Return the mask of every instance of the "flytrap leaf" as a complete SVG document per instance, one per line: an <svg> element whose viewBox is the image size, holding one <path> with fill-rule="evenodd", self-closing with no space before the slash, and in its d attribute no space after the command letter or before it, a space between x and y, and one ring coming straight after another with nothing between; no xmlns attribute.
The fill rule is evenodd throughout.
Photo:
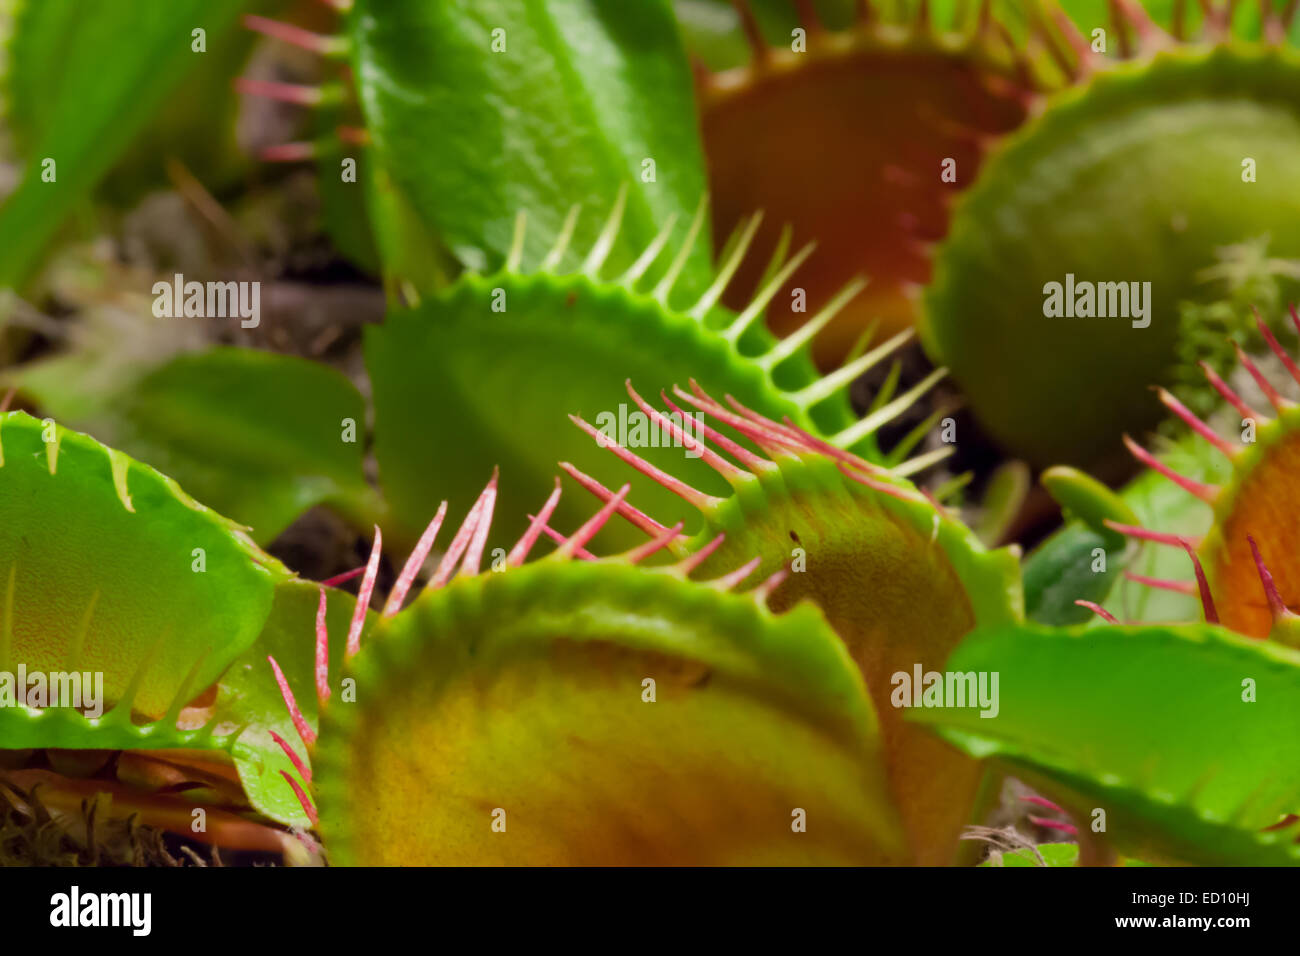
<svg viewBox="0 0 1300 956"><path fill-rule="evenodd" d="M360 394L343 373L305 359L248 349L218 347L173 358L136 377L132 375L101 390L75 353L28 365L4 376L48 412L87 429L177 480L198 499L248 526L258 543L268 543L305 511L324 502L361 521L376 510L375 497L364 478L365 408Z"/></svg>
<svg viewBox="0 0 1300 956"><path fill-rule="evenodd" d="M704 219L701 210L674 256L665 249L674 225L669 223L629 270L618 276L605 265L610 241L620 230L621 199L580 270L518 273L514 262L491 276L468 275L415 309L391 311L382 325L365 329L365 352L375 402L375 453L394 528L409 540L419 532L428 502L446 496L456 508L470 506L483 475L498 464L514 477L514 488L502 490L504 514L518 517L548 489L556 460L567 460L598 475L611 464L585 438L565 425L565 414L579 414L616 441L628 435L650 461L708 493L725 494L727 486L671 436L651 428L643 413L624 400L623 384L629 375L653 389L693 379L772 417L786 417L830 441L876 460L875 428L899 414L942 377L939 371L878 409L870 421L856 421L846 396L850 382L904 344L905 333L819 379L806 350L809 342L861 284L853 285L797 332L778 342L762 327L761 316L780 284L807 258L810 248L772 262L773 278L739 315L716 305L718 296L744 254L758 219L742 230L709 289L689 306L669 305L681 262L695 243ZM636 480L638 496L668 522L689 516L679 501L652 483ZM671 262L662 280L653 283L645 274L661 256ZM521 518L500 530L517 535ZM579 518L562 503L561 520ZM456 468L445 466L448 453L456 455Z"/></svg>
<svg viewBox="0 0 1300 956"><path fill-rule="evenodd" d="M6 748L42 747L97 748L208 746L212 727L184 732L176 728L178 713L255 640L272 605L275 586L291 576L278 562L259 551L239 527L192 500L170 479L85 436L17 411L0 416L0 670L7 672L102 674L104 716L91 719L66 704L56 709L0 708L0 740Z"/></svg>
<svg viewBox="0 0 1300 956"><path fill-rule="evenodd" d="M871 703L843 648L815 610L805 606L777 618L748 597L623 564L549 561L455 581L442 591L428 592L377 632L345 672L356 681L356 703L331 699L323 717L312 780L320 807L320 832L331 861L346 864L804 864L901 862L906 858L884 782Z"/></svg>
<svg viewBox="0 0 1300 956"><path fill-rule="evenodd" d="M1215 249L1269 235L1271 256L1300 256L1300 202L1292 185L1300 172L1300 56L1288 48L1231 45L1166 49L1147 58L1117 63L1051 101L1045 112L1012 135L987 163L978 182L960 199L950 233L937 257L934 282L927 291L922 335L928 352L950 365L976 416L1000 445L1037 465L1087 463L1112 450L1120 433L1156 422L1161 408L1149 385L1170 382L1179 373L1180 303L1204 301L1209 291L1200 273L1215 263ZM1006 341L1017 342L1016 373L1010 377L998 374Z"/></svg>
<svg viewBox="0 0 1300 956"><path fill-rule="evenodd" d="M425 290L437 280L429 271L438 258L430 249L440 244L463 266L480 272L500 269L511 249L515 214L523 210L531 222L521 261L535 268L560 237L571 238L573 250L592 247L600 225L567 217L574 203L602 209L626 182L636 184L627 197L626 227L609 250L612 264L626 269L672 215L688 215L705 191L690 74L666 0L611 4L587 0L553 5L514 0L453 0L436 4L357 1L344 22L368 137L369 186L380 249L390 273ZM693 248L683 268L683 288L699 293L709 274L706 249ZM557 264L574 268L580 260L563 252Z"/></svg>
<svg viewBox="0 0 1300 956"><path fill-rule="evenodd" d="M439 542L448 509L444 500L407 559L368 634L359 606L350 623L341 664L331 651L335 633L322 600L316 626L314 681L321 725L312 726L274 655L270 659L298 740L273 737L295 769L285 774L333 864L460 863L552 863L905 862L909 857L884 785L875 715L860 678L821 616L809 606L776 617L763 604L779 575L746 593L734 592L754 571L754 560L708 583L691 582L688 562L648 568L641 563L664 548L667 537L612 559L596 560L584 548L613 514L617 503L604 506L547 558L525 564L562 497L559 483L505 559L482 569L499 486L495 473L448 542ZM358 591L368 603L377 579L382 539L378 533ZM443 551L422 592L407 605L407 597L435 544Z"/></svg>
<svg viewBox="0 0 1300 956"><path fill-rule="evenodd" d="M1296 827L1286 815L1300 808L1300 653L1280 645L1250 640L1209 624L1176 626L1076 628L1008 627L982 629L961 644L946 664L946 674L998 674L998 710L991 718L963 708L919 708L910 715L974 757L993 758L1070 810L1084 829L1103 819L1105 830L1097 835L1126 855L1153 862L1217 865L1300 864Z"/></svg>
<svg viewBox="0 0 1300 956"><path fill-rule="evenodd" d="M615 502L616 494L567 462L561 467L653 540L665 540L669 549L705 576L719 575L753 557L758 575L791 571L770 596L769 605L779 612L807 599L823 612L862 675L880 717L890 788L918 863L945 864L954 861L962 828L970 819L983 772L981 767L902 719L902 713L891 701L896 674L937 667L974 626L1019 622L1023 613L1016 550L986 550L971 531L903 477L935 457L924 455L891 468L871 464L794 428L765 418L732 399L725 407L699 388L674 390L674 400L662 395L666 411L658 411L628 386L634 404L661 424L679 408L697 410L692 447L728 486L725 498L684 491L673 473L659 479L695 506L704 527L692 537L644 512L632 495ZM653 471L637 451L612 443L608 451L653 478ZM718 430L725 426L761 451L756 454Z"/></svg>
<svg viewBox="0 0 1300 956"><path fill-rule="evenodd" d="M0 247L0 288L23 283L66 218L97 184L155 112L171 88L204 54L193 51L194 31L205 30L206 42L215 44L232 23L244 0L148 0L130 17L113 4L87 4L69 0L25 0L17 5L9 47L4 96L10 123L19 135L23 164L19 187L0 204L0 235L23 238Z"/></svg>

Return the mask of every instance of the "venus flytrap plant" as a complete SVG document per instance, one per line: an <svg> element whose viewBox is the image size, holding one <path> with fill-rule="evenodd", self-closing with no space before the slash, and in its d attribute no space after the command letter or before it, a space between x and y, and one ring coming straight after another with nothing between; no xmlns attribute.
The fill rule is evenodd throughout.
<svg viewBox="0 0 1300 956"><path fill-rule="evenodd" d="M16 411L0 414L0 565L0 746L8 750L51 748L247 751L239 742L243 725L202 718L191 706L237 656L257 639L278 585L292 577L282 566L258 550L238 526L194 501L169 479L84 436ZM47 770L16 769L3 775L10 785L27 789L40 785L44 805L59 807L101 792L113 795L103 812L120 818L136 812L146 824L189 827L191 806L183 795L174 799L107 781L76 781ZM259 824L247 823L214 802L204 836L233 847L279 850L281 836ZM72 686L80 687L79 699L64 699Z"/></svg>
<svg viewBox="0 0 1300 956"><path fill-rule="evenodd" d="M218 677L232 659L254 642L273 599L276 583L291 577L287 570L259 551L237 526L193 501L171 480L84 436L14 411L0 417L0 500L3 504L3 626L0 659L8 672L24 664L29 671L102 671L107 710L97 721L65 708L37 712L24 707L0 709L5 747L86 747L205 746L212 742L213 727L182 731L175 726L181 708Z"/></svg>
<svg viewBox="0 0 1300 956"><path fill-rule="evenodd" d="M898 361L861 420L846 389L908 341L901 332L823 376L812 361L815 341L843 351L843 330L911 321L906 289L925 278L930 242L946 230L948 187L965 186L995 138L1032 117L964 200L930 298L926 335L965 362L980 349L1007 349L988 329L1005 317L971 275L1019 282L1043 262L1071 260L1074 239L1103 262L1147 260L1096 238L1118 219L1113 197L1071 216L1063 199L1091 175L1143 185L1157 160L1181 175L1157 182L1137 212L1145 257L1202 268L1210 237L1246 247L1291 200L1273 178L1290 169L1297 68L1280 44L1289 13L1259 18L1266 49L1240 45L1213 7L1193 42L1181 18L1166 37L1130 2L1112 2L1112 46L1100 54L1055 5L988 4L936 31L929 6L859 4L860 20L843 34L822 28L808 3L797 4L807 53L772 48L739 4L754 61L737 73L699 77L721 254L708 266L709 209L686 68L665 2L617 5L330 0L342 15L336 37L251 17L250 27L351 66L354 81L310 89L242 79L239 89L313 108L320 141L273 148L270 158L317 160L331 228L348 233L347 251L384 274L392 312L364 334L382 502L362 475L366 409L351 382L311 363L231 348L169 358L92 397L79 390L75 355L19 371L14 382L52 411L96 412L95 433L152 463L254 532L195 504L172 480L85 437L18 413L0 414L0 666L102 667L111 706L101 718L63 708L0 708L0 746L60 749L49 765L0 773L24 794L41 784L62 807L109 790L117 810L182 832L192 808L213 812L212 843L255 848L303 845L277 827L315 830L331 863L950 863L984 800L985 769L1021 774L1064 806L1087 863L1114 849L1156 862L1297 863L1299 661L1291 409L1246 355L1241 359L1279 414L1268 423L1212 373L1211 388L1253 425L1246 450L1212 432L1175 394L1156 394L1233 473L1223 490L1133 446L1154 473L1120 495L1065 469L1044 481L1088 528L1030 564L1031 609L1044 620L1099 613L1076 631L1026 626L1016 548L990 550L913 477L951 449L913 454L945 412L937 411L890 449L878 437L940 380L942 368L901 391ZM809 157L769 149L773 124L789 137L791 114L832 130L837 110L883 102L864 203L889 209L868 237L844 234L847 166L821 178L832 251L823 270L796 228L762 232L762 182L731 172L762 156L776 179L799 175ZM296 576L255 547L322 502L375 533L357 598ZM895 678L940 668L1001 676L996 707L903 711ZM1244 204L1182 162L1209 129L1215 158L1250 145L1263 189ZM1130 588L1153 583L1204 599L1206 623L1128 628ZM1171 476L1168 495L1214 504L1216 527L1199 547L1151 518L1183 513L1137 500ZM1159 547L1192 564L1196 581L1171 584L1132 561ZM989 272L971 222L994 198L1035 227L990 214L977 220L1007 253ZM810 292L811 315L783 339L767 330L793 287ZM926 190L897 167L957 158L959 179ZM596 514L552 491L539 511L556 463L601 503ZM651 444L597 427L625 409L671 441ZM413 550L375 612L384 541ZM62 750L127 750L112 782L93 779L99 757ZM1261 321L1259 336L1300 384L1300 370ZM1134 348L1117 359L1126 376L1157 352ZM1055 197L1042 207L1016 185L1020 174ZM1080 576L1076 557L1101 550L1104 568ZM1050 361L998 386L1054 376ZM902 98L862 79L907 79ZM1018 408L1025 422L1048 413L1037 399ZM1295 236L1283 227L1270 247L1285 256ZM500 461L512 481L478 483ZM556 553L527 560L544 534Z"/></svg>
<svg viewBox="0 0 1300 956"><path fill-rule="evenodd" d="M1252 359L1241 352L1240 361L1277 415L1272 419L1256 411L1237 391L1206 365L1207 380L1242 421L1241 441L1225 438L1163 388L1156 395L1199 442L1230 463L1229 477L1220 485L1189 477L1127 438L1128 449L1158 477L1214 515L1209 533L1200 537L1136 524L1094 488L1074 483L1075 512L1135 542L1173 551L1192 565L1191 580L1173 580L1125 571L1134 583L1199 599L1205 624L1132 627L1093 601L1079 600L1107 623L1064 631L995 629L977 633L953 655L949 668L998 665L1003 671L1003 714L985 728L957 716L921 716L970 754L995 756L1013 772L1058 798L1077 819L1087 861L1102 862L1109 846L1157 863L1300 864L1300 786L1290 748L1299 728L1300 616L1295 615L1296 559L1294 484L1295 407ZM1300 369L1262 319L1257 329L1286 375L1300 385ZM1100 809L1110 823L1100 831L1087 829ZM1081 723L1093 727L1091 741L1075 736ZM1013 697L1006 694L1009 677L1018 683Z"/></svg>
<svg viewBox="0 0 1300 956"><path fill-rule="evenodd" d="M1147 384L1181 382L1179 303L1202 301L1208 292L1196 279L1220 247L1271 235L1270 255L1289 260L1300 250L1293 181L1300 134L1300 58L1281 42L1295 10L1272 11L1262 44L1236 42L1222 17L1207 17L1201 37L1165 32L1130 3L1125 5L1137 42L1133 58L1108 64L1091 55L1088 40L1059 18L1064 35L1078 52L1079 80L998 147L974 187L961 196L926 295L922 337L928 353L951 364L976 416L999 444L1036 464L1086 463L1109 451L1118 432L1153 425L1160 410ZM987 373L999 364L1001 343L1015 338L1021 372L1011 381ZM1081 290L1058 310L1048 290L1072 285L1077 278ZM1088 304L1089 291L1110 284ZM1129 283L1150 284L1134 293Z"/></svg>
<svg viewBox="0 0 1300 956"><path fill-rule="evenodd" d="M688 580L699 559L653 568L640 565L670 543L664 535L613 559L595 560L585 547L628 494L627 485L546 558L525 561L556 512L559 484L505 559L491 570L481 569L497 494L495 477L472 507L423 591L408 602L411 586L448 513L444 503L399 576L380 620L363 641L354 627L341 661L325 649L335 636L317 627L316 691L322 716L319 734L301 720L297 739L282 741L299 770L288 775L334 864L896 863L909 859L885 783L875 714L859 674L820 614L807 605L776 615L763 602L784 571L745 594L734 593L761 562L749 561L706 583ZM285 690L285 705L297 721L302 695ZM376 562L372 557L361 593L373 587Z"/></svg>
<svg viewBox="0 0 1300 956"><path fill-rule="evenodd" d="M256 31L348 64L358 81L352 98L340 80L315 89L244 78L237 89L312 108L330 135L316 144L289 144L269 150L268 159L320 159L327 224L350 233L339 244L368 259L357 236L356 202L364 192L389 289L411 303L446 282L463 264L478 269L574 270L578 248L630 273L639 268L653 282L667 261L635 262L666 220L696 208L703 179L687 70L665 2L621 6L616 16L596 16L578 5L560 5L540 13L515 0L496 0L491 4L330 4L340 12L339 35L325 36L250 13L245 23ZM184 356L123 377L109 387L77 374L83 356L65 355L9 377L49 412L89 429L182 480L205 500L252 527L259 541L268 542L307 509L325 501L364 526L381 516L380 505L359 474L365 427L360 398L342 378L289 359L224 349L201 356ZM15 59L38 61L55 45L66 3L52 2L26 15ZM704 243L686 243L668 286L697 299L710 280ZM14 69L13 80L31 95L15 96L23 127L51 121L32 69ZM571 208L574 201L605 204L619 194L619 227L611 232ZM481 161L485 138L495 130L500 166L486 182ZM530 111L520 122L497 115L498 102L514 102ZM524 209L531 221L526 233L515 232L515 214ZM573 150L583 150L590 162L581 168L568 161ZM216 441L195 435L195 421L204 421ZM365 129L345 122L355 104ZM467 123L477 136L447 135ZM102 39L94 21L84 35ZM67 171L82 177L86 163Z"/></svg>
<svg viewBox="0 0 1300 956"><path fill-rule="evenodd" d="M671 414L694 408L704 415L698 436L680 436L727 485L721 498L702 491L614 442L605 449L685 501L704 523L694 536L651 516L568 462L561 464L566 472L647 536L706 575L719 573L751 554L758 556L760 575L790 567L792 571L768 597L768 604L778 612L807 599L821 609L862 675L880 716L891 792L918 863L943 864L954 861L961 827L970 822L984 770L905 722L895 704L896 674L935 668L973 627L1014 623L1024 616L1016 548L986 551L973 534L930 496L914 488L906 477L936 458L933 452L887 466L874 464L814 437L791 421L775 422L729 397L725 406L692 382L693 388L659 396ZM643 412L667 428L680 428L627 384L628 394ZM598 434L590 424L575 416L576 425L593 438Z"/></svg>

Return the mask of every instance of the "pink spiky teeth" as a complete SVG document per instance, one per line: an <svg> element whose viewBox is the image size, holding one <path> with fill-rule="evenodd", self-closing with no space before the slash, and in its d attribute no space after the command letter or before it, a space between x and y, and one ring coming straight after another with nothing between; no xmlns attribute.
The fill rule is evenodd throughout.
<svg viewBox="0 0 1300 956"><path fill-rule="evenodd" d="M319 814L313 802L300 784L287 771L281 770L281 775L291 788L311 823L313 827L319 827Z"/></svg>
<svg viewBox="0 0 1300 956"><path fill-rule="evenodd" d="M522 565L539 538L558 505L562 491L560 479L556 476L553 491L536 516L530 516L530 526L507 556L506 567L518 567Z"/></svg>
<svg viewBox="0 0 1300 956"><path fill-rule="evenodd" d="M1200 540L1176 534L1156 531L1138 526L1123 524L1106 518L1104 523L1108 528L1126 537L1131 537L1143 541L1178 547L1183 547L1185 543L1190 542L1194 545L1198 545Z"/></svg>
<svg viewBox="0 0 1300 956"><path fill-rule="evenodd" d="M635 564L669 546L681 534L685 523L679 522L644 544L637 547L626 553L625 558L631 563Z"/></svg>
<svg viewBox="0 0 1300 956"><path fill-rule="evenodd" d="M1075 605L1086 608L1109 623L1117 625L1119 621L1103 607L1095 602L1082 599L1078 599L1074 601Z"/></svg>
<svg viewBox="0 0 1300 956"><path fill-rule="evenodd" d="M658 468L614 442L606 440L600 432L584 420L576 415L569 415L571 421L604 447L635 469L663 486L697 508L715 507L721 503L722 499L704 493Z"/></svg>
<svg viewBox="0 0 1300 956"><path fill-rule="evenodd" d="M321 587L337 587L364 574L365 570L365 565L339 574L320 582Z"/></svg>
<svg viewBox="0 0 1300 956"><path fill-rule="evenodd" d="M553 557L559 560L599 560L584 547L625 503L629 485L610 495L598 512L569 537L547 526L561 496L561 486L557 477L554 490L507 557L507 567L521 566L542 534L552 536L560 545ZM497 469L460 526L425 589L436 590L445 586L458 571L470 577L479 573L497 497L498 473ZM334 584L362 575L358 596L348 632L345 661L359 652L367 613L376 583L382 549L382 532L376 526L373 545L366 566L329 579ZM444 500L407 559L381 614L389 618L399 612L430 553L444 521L448 506ZM314 682L319 707L322 713L331 695L328 677L329 666L328 599L326 585L322 583L315 623L315 655ZM289 742L274 731L270 735L291 762L302 783L286 771L280 770L314 827L319 825L318 814L307 789L313 784L310 765ZM314 749L318 736L307 721L284 674L274 656L267 657L287 712L308 754ZM681 534L681 523L652 536L652 540L621 557L633 565L666 547ZM747 578L762 562L757 558L709 583L717 589L730 590ZM687 576L723 542L720 535L712 544L668 569ZM755 590L765 597L785 576L779 571Z"/></svg>
<svg viewBox="0 0 1300 956"><path fill-rule="evenodd" d="M302 759L288 742L272 729L270 735L276 743L287 756L304 782L310 787L312 779L311 769Z"/></svg>
<svg viewBox="0 0 1300 956"><path fill-rule="evenodd" d="M557 554L565 558L572 557L578 550L583 548L602 529L630 491L630 484L624 484L618 492L593 516L587 521L571 536L561 544Z"/></svg>
<svg viewBox="0 0 1300 956"><path fill-rule="evenodd" d="M1164 590L1189 596L1196 596L1197 592L1196 584L1192 582L1157 578L1126 571L1124 576L1135 583L1160 590Z"/></svg>
<svg viewBox="0 0 1300 956"><path fill-rule="evenodd" d="M1268 346L1296 383L1300 384L1300 368L1288 353L1284 350L1274 334L1260 314L1257 308L1252 308L1257 327ZM1288 309L1298 332L1300 332L1300 313L1297 313L1296 307L1293 303Z"/></svg>
<svg viewBox="0 0 1300 956"><path fill-rule="evenodd" d="M634 389L630 380L624 383L629 395L644 414L736 488L778 467L775 458L813 455L832 460L846 477L877 492L906 501L926 503L942 510L933 496L889 483L890 470L868 462L801 429L788 416L781 424L747 408L728 394L726 407L714 399L692 379L690 393L674 385L673 394L698 411L694 436L687 433L678 422L654 408ZM610 514L617 513L653 540L651 550L675 546L683 536L680 525L669 529L566 461L559 463L562 470L606 504ZM723 501L689 486L656 467L575 416L570 416L576 425L616 457L702 511L712 510ZM689 575L722 543L721 535L678 563L677 569ZM771 457L760 456L720 432L704 418L705 414L734 429ZM739 584L762 563L756 559L713 582L727 590ZM779 571L754 590L765 598L784 580L785 571ZM686 413L661 390L660 396L672 414L684 422ZM568 539L546 527L545 532L561 544ZM729 453L740 465L726 459L720 452Z"/></svg>
<svg viewBox="0 0 1300 956"><path fill-rule="evenodd" d="M547 525L543 525L542 529L546 536L561 546L568 541L566 536ZM598 560L598 557L584 548L579 547L574 550L574 557L586 561L593 561Z"/></svg>
<svg viewBox="0 0 1300 956"><path fill-rule="evenodd" d="M274 656L268 655L268 661L272 668L276 682L279 688L285 704L301 740L309 749L314 746L317 738L316 732L309 726L283 673Z"/></svg>
<svg viewBox="0 0 1300 956"><path fill-rule="evenodd" d="M846 476L874 490L904 500L933 502L931 498L882 480L889 471L802 430L788 417L780 424L746 407L729 395L725 397L729 408L716 401L692 379L690 393L674 385L672 393L698 411L698 436L688 434L675 420L652 407L634 388L629 380L625 384L628 393L641 411L726 480L733 487L778 467L774 460L781 456L818 455L834 460ZM604 435L578 416L570 416L575 424L615 456L701 511L715 508L724 500L698 491ZM650 537L665 533L665 526L623 501L616 512ZM614 493L569 463L561 462L559 466L582 486L607 503ZM705 414L734 429L770 457L758 455L720 432L704 419ZM671 413L684 421L686 413L661 390L661 397ZM740 465L726 459L720 452L729 453Z"/></svg>
<svg viewBox="0 0 1300 956"><path fill-rule="evenodd" d="M1160 474L1195 496L1212 505L1220 493L1220 487L1192 479L1177 472L1135 442L1129 435L1125 434L1123 440L1130 453L1141 463Z"/></svg>
<svg viewBox="0 0 1300 956"><path fill-rule="evenodd" d="M447 513L447 502L444 500L421 536L398 577L383 609L382 616L391 617L398 613L417 575L426 561Z"/></svg>
<svg viewBox="0 0 1300 956"><path fill-rule="evenodd" d="M1211 385L1238 413L1242 419L1250 419L1258 421L1266 420L1266 417L1253 410L1204 360L1197 364L1199 364L1207 380Z"/></svg>
<svg viewBox="0 0 1300 956"><path fill-rule="evenodd" d="M316 619L316 640L314 672L318 701L322 706L328 699L330 694L328 679L328 634L327 611L327 590L322 586L319 593L319 601Z"/></svg>
<svg viewBox="0 0 1300 956"><path fill-rule="evenodd" d="M1197 416L1173 395L1162 387L1156 387L1155 391L1163 404L1194 431L1230 459L1236 457L1240 449L1214 431L1210 426Z"/></svg>
<svg viewBox="0 0 1300 956"><path fill-rule="evenodd" d="M701 441L688 434L677 424L650 405L635 391L630 380L624 381L627 391L638 407L658 426L665 429L690 452L695 452L711 467L729 481L746 476L744 470L728 461Z"/></svg>
<svg viewBox="0 0 1300 956"><path fill-rule="evenodd" d="M1247 535L1247 539L1272 617L1275 624L1286 618L1291 618L1296 616L1286 605L1276 585L1273 577L1265 563L1253 535Z"/></svg>
<svg viewBox="0 0 1300 956"><path fill-rule="evenodd" d="M1077 836L1078 832L1077 826L1071 823L1033 815L1028 816L1028 820L1038 826L1046 828L1055 829L1073 836Z"/></svg>
<svg viewBox="0 0 1300 956"><path fill-rule="evenodd" d="M1183 541L1183 546L1188 556L1192 561L1197 587L1202 604L1204 616L1207 623L1218 624L1219 619L1203 567L1195 551L1189 542Z"/></svg>
<svg viewBox="0 0 1300 956"><path fill-rule="evenodd" d="M667 529L660 523L624 501L619 505L618 513L643 532L652 537L662 535ZM610 500L615 494L599 482L579 470L569 462L560 462L559 467L569 475L582 487L604 501Z"/></svg>
<svg viewBox="0 0 1300 956"><path fill-rule="evenodd" d="M1244 352L1239 343L1232 342L1239 363L1248 371L1252 378L1276 411L1283 411L1291 404L1286 401L1249 356Z"/></svg>
<svg viewBox="0 0 1300 956"><path fill-rule="evenodd" d="M343 98L343 87L337 84L318 86L294 84L248 77L238 77L233 82L234 89L241 95L257 97L307 108L314 108ZM345 37L314 33L300 27L253 14L247 14L242 19L243 26L249 30L324 57L337 58L346 54L349 44ZM266 162L282 162L289 163L310 161L321 155L324 143L308 141L284 143L266 147L259 152L259 158ZM370 141L366 130L342 124L335 129L339 142L364 146ZM321 0L342 13L351 8L352 0Z"/></svg>
<svg viewBox="0 0 1300 956"><path fill-rule="evenodd" d="M1125 578L1142 585L1192 596L1198 596L1202 604L1203 614L1207 623L1221 623L1218 614L1204 569L1196 553L1197 540L1174 534L1160 532L1107 520L1105 524L1114 531L1137 540L1182 548L1192 561L1195 581L1191 582L1154 578L1126 571ZM1286 605L1264 560L1254 537L1248 533L1246 537L1274 624L1296 616ZM1101 607L1089 601L1077 600L1075 604L1089 608L1113 623L1119 623Z"/></svg>
<svg viewBox="0 0 1300 956"><path fill-rule="evenodd" d="M382 535L379 529L376 525L374 542L361 583L348 634L345 655L345 660L351 658L359 651L361 634L377 578L382 546Z"/></svg>
<svg viewBox="0 0 1300 956"><path fill-rule="evenodd" d="M1078 829L1072 822L1030 815L1029 820L1036 825L1047 828L1054 829L1077 837ZM1022 796L1022 801L1060 814L1065 815L1066 811L1058 805L1048 799L1034 795Z"/></svg>

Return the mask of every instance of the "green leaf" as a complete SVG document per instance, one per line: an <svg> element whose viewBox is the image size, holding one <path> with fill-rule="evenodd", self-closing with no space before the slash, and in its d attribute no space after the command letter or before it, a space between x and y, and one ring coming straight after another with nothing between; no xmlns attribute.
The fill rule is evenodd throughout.
<svg viewBox="0 0 1300 956"><path fill-rule="evenodd" d="M628 411L627 379L647 396L694 380L717 396L728 395L778 422L788 415L796 424L832 440L855 423L842 390L831 389L825 398L809 399L803 390L817 381L809 359L800 352L771 371L689 313L669 310L653 297L623 285L582 276L497 274L489 276L468 275L415 310L391 310L383 324L365 330L365 358L373 389L376 458L394 533L414 543L437 502L446 498L454 509L469 509L494 466L510 479L501 488L497 544L523 532L528 511L551 490L558 461L569 462L601 482L631 480L636 505L662 522L693 521L691 506L652 480L626 471L613 456L565 418L574 413L599 428ZM648 461L701 491L724 496L731 487L703 461L667 441L657 447L635 449ZM561 499L554 526L562 528L590 517L586 502L568 495ZM614 541L640 542L640 534L621 524L606 527L597 548ZM851 450L865 454L869 436L858 439ZM505 311L493 308L499 296ZM449 453L457 466L446 467Z"/></svg>
<svg viewBox="0 0 1300 956"><path fill-rule="evenodd" d="M136 380L120 381L97 393L81 370L82 357L58 358L21 369L9 378L50 413L67 418L171 476L212 507L252 528L257 541L268 542L306 510L325 501L362 520L375 510L375 498L362 472L365 414L362 397L343 373L304 359L247 349L217 347L198 353L179 355ZM347 420L353 423L351 442L344 440Z"/></svg>
<svg viewBox="0 0 1300 956"><path fill-rule="evenodd" d="M334 864L509 863L513 865L899 863L908 855L884 777L877 721L861 677L820 613L806 604L777 617L756 599L615 561L567 562L545 559L523 567L458 578L444 589L426 591L398 616L384 620L343 672L356 681L354 702L332 697L324 711L313 776L325 847ZM505 812L507 840L491 828ZM803 810L808 831L794 828Z"/></svg>
<svg viewBox="0 0 1300 956"><path fill-rule="evenodd" d="M427 283L428 250L411 247L421 231L437 238L464 266L480 272L502 267L511 247L516 213L528 216L523 265L536 267L561 234L570 206L585 205L572 236L573 250L593 247L606 211L623 185L630 184L625 223L609 259L613 267L626 268L672 215L688 219L705 190L690 71L666 0L611 4L592 0L547 4L529 0L445 0L439 3L390 4L359 0L348 21L354 68L371 143L373 196L380 205L378 238L391 270L417 284ZM695 248L683 274L683 289L699 293L708 277L707 251ZM654 161L655 181L643 181L646 159ZM561 266L576 266L580 260L572 252L561 258Z"/></svg>
<svg viewBox="0 0 1300 956"><path fill-rule="evenodd" d="M105 175L178 82L208 54L192 52L192 30L206 29L209 49L222 40L244 0L142 0L127 14L119 4L86 4L77 0L26 0L15 15L6 80L10 120L21 141L25 163L18 187L0 206L0 236L23 238L0 245L0 287L19 285L39 263L42 254L64 220ZM54 160L55 182L43 181L44 160Z"/></svg>
<svg viewBox="0 0 1300 956"><path fill-rule="evenodd" d="M0 417L0 672L86 671L103 673L104 717L96 722L64 707L38 714L21 707L0 707L0 738L6 747L109 747L202 745L203 734L193 744L174 729L174 714L254 642L270 609L275 586L290 574L243 535L237 526L189 498L172 480L85 436L15 411ZM137 726L132 715L159 723Z"/></svg>
<svg viewBox="0 0 1300 956"><path fill-rule="evenodd" d="M947 663L947 672L998 674L997 713L989 718L969 707L916 709L909 714L973 757L999 759L1010 772L1053 797L1079 820L1090 824L1097 809L1106 811L1105 839L1123 853L1148 861L1216 864L1300 863L1295 827L1261 832L1300 807L1300 653L1280 645L1246 639L1211 624L1162 627L1111 627L1059 630L1040 627L982 628L959 646Z"/></svg>

